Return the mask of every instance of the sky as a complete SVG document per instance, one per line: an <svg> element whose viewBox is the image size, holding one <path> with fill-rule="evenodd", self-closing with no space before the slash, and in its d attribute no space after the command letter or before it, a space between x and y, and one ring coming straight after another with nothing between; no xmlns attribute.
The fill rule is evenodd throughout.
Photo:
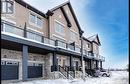
<svg viewBox="0 0 130 84"><path fill-rule="evenodd" d="M77 17L79 24L84 32L83 36L88 37L95 34L98 34L101 44L99 54L105 57L105 62L103 63L103 67L106 68L126 68L129 60L128 49L128 9L128 0L70 0L72 6ZM33 6L38 9L45 13L46 13L47 10L52 8L65 2L69 0L23 0L25 1Z"/></svg>

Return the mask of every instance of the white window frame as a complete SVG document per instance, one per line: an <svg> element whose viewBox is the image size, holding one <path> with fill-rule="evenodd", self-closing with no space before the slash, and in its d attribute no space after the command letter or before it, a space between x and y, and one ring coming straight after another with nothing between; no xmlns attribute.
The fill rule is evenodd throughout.
<svg viewBox="0 0 130 84"><path fill-rule="evenodd" d="M65 25L59 21L55 19L54 22L55 32L63 36L65 36ZM55 27L57 22L59 24L62 26L63 26L64 29L63 30L64 32L63 33L56 31L56 27Z"/></svg>
<svg viewBox="0 0 130 84"><path fill-rule="evenodd" d="M40 29L44 28L43 27L44 22L42 17L32 11L29 11L29 24L39 28ZM35 23L34 23L30 21L30 16L31 14L35 15ZM42 26L38 26L37 23L37 17L41 19L42 21Z"/></svg>

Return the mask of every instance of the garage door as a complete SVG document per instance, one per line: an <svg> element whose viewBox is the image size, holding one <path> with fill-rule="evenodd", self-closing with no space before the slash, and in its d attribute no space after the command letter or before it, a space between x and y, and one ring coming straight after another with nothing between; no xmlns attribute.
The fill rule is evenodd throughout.
<svg viewBox="0 0 130 84"><path fill-rule="evenodd" d="M1 61L1 79L4 80L11 80L18 79L18 72L19 68L18 70L19 64L18 66L19 63L18 62L10 61Z"/></svg>
<svg viewBox="0 0 130 84"><path fill-rule="evenodd" d="M42 77L42 71L43 73L42 64L38 63L32 63L34 64L30 66L29 64L28 69L28 78L35 78Z"/></svg>

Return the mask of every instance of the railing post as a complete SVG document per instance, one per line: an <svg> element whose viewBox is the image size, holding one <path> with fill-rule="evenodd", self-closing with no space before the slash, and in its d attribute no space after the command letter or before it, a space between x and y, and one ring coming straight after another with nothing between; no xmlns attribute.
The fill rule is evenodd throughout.
<svg viewBox="0 0 130 84"><path fill-rule="evenodd" d="M27 38L27 32L26 23L25 21L24 32L24 37Z"/></svg>
<svg viewBox="0 0 130 84"><path fill-rule="evenodd" d="M44 36L42 36L42 43L44 43Z"/></svg>
<svg viewBox="0 0 130 84"><path fill-rule="evenodd" d="M68 49L68 43L66 43L66 49Z"/></svg>
<svg viewBox="0 0 130 84"><path fill-rule="evenodd" d="M75 71L73 69L74 77L75 79Z"/></svg>
<svg viewBox="0 0 130 84"><path fill-rule="evenodd" d="M100 61L100 67L102 70L102 61Z"/></svg>
<svg viewBox="0 0 130 84"><path fill-rule="evenodd" d="M55 46L58 46L58 40L55 40Z"/></svg>
<svg viewBox="0 0 130 84"><path fill-rule="evenodd" d="M76 45L75 47L75 41L74 44L74 52L75 50Z"/></svg>
<svg viewBox="0 0 130 84"><path fill-rule="evenodd" d="M69 74L67 70L67 77L69 80Z"/></svg>
<svg viewBox="0 0 130 84"><path fill-rule="evenodd" d="M1 23L1 31L3 31L3 26L4 28L2 20Z"/></svg>
<svg viewBox="0 0 130 84"><path fill-rule="evenodd" d="M90 59L90 69L92 69L92 64Z"/></svg>

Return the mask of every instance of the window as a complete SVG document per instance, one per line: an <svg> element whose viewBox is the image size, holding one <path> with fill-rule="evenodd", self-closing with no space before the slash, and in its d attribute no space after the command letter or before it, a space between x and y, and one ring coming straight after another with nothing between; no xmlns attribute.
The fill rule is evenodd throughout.
<svg viewBox="0 0 130 84"><path fill-rule="evenodd" d="M55 22L55 32L60 33L58 34L64 35L64 26L57 22Z"/></svg>
<svg viewBox="0 0 130 84"><path fill-rule="evenodd" d="M11 14L12 14L14 9L13 10L14 6L14 5L13 1L9 0L2 0L1 7L2 5L1 9L2 7L2 13Z"/></svg>
<svg viewBox="0 0 130 84"><path fill-rule="evenodd" d="M30 22L34 23L35 25L35 15L34 14L30 14Z"/></svg>
<svg viewBox="0 0 130 84"><path fill-rule="evenodd" d="M90 48L90 44L88 42L88 48Z"/></svg>
<svg viewBox="0 0 130 84"><path fill-rule="evenodd" d="M42 36L38 35L33 33L27 32L27 38L35 40L41 42L42 40Z"/></svg>
<svg viewBox="0 0 130 84"><path fill-rule="evenodd" d="M43 25L43 23L42 18L41 18L35 14L34 13L30 13L29 16L29 22L31 22L31 24L34 23L32 24L41 28Z"/></svg>
<svg viewBox="0 0 130 84"><path fill-rule="evenodd" d="M37 26L42 27L42 19L39 17L37 17Z"/></svg>

